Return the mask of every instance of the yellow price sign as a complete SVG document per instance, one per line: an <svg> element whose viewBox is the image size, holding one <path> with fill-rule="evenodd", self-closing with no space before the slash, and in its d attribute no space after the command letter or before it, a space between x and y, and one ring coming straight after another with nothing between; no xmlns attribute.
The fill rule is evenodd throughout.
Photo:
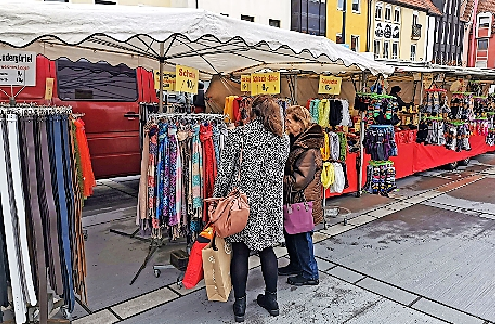
<svg viewBox="0 0 495 324"><path fill-rule="evenodd" d="M246 92L251 91L251 75L241 75L241 91Z"/></svg>
<svg viewBox="0 0 495 324"><path fill-rule="evenodd" d="M175 91L176 79L176 77L175 72L164 72L162 81L163 83L163 90L168 91ZM155 70L154 75L154 86L155 90L159 90L160 88L160 72Z"/></svg>
<svg viewBox="0 0 495 324"><path fill-rule="evenodd" d="M252 95L265 94L276 94L280 93L280 73L257 73L251 75L251 89Z"/></svg>
<svg viewBox="0 0 495 324"><path fill-rule="evenodd" d="M193 68L186 66L176 65L176 91L180 91L198 94L199 75L199 71Z"/></svg>
<svg viewBox="0 0 495 324"><path fill-rule="evenodd" d="M53 95L53 90L54 78L46 78L45 96L45 100L51 100Z"/></svg>
<svg viewBox="0 0 495 324"><path fill-rule="evenodd" d="M339 95L341 91L342 83L342 79L341 77L337 77L320 75L319 84L319 91L320 95L322 93L334 95Z"/></svg>

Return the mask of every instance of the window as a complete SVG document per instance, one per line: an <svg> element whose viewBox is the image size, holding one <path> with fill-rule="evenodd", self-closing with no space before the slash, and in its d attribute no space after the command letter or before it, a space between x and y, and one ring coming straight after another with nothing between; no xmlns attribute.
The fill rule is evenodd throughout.
<svg viewBox="0 0 495 324"><path fill-rule="evenodd" d="M321 36L326 36L326 0L291 0L291 30L298 32Z"/></svg>
<svg viewBox="0 0 495 324"><path fill-rule="evenodd" d="M478 44L477 49L480 50L488 50L488 39L478 39Z"/></svg>
<svg viewBox="0 0 495 324"><path fill-rule="evenodd" d="M352 0L352 11L355 12L360 12L360 0Z"/></svg>
<svg viewBox="0 0 495 324"><path fill-rule="evenodd" d="M381 50L381 41L379 40L374 40L374 50L375 58L380 58Z"/></svg>
<svg viewBox="0 0 495 324"><path fill-rule="evenodd" d="M384 43L383 50L383 57L384 59L388 59L389 57L389 41L385 41Z"/></svg>
<svg viewBox="0 0 495 324"><path fill-rule="evenodd" d="M58 95L61 100L83 100L106 101L117 101L132 102L138 100L137 79L136 70L130 68L122 64L115 66L102 62L94 63L84 60L80 60L75 62L65 59L60 59L56 61L57 65Z"/></svg>
<svg viewBox="0 0 495 324"><path fill-rule="evenodd" d="M382 18L382 12L383 6L381 2L379 2L376 4L375 11L375 19L377 20L381 20Z"/></svg>
<svg viewBox="0 0 495 324"><path fill-rule="evenodd" d="M254 22L254 17L247 15L241 15L241 20L252 22Z"/></svg>
<svg viewBox="0 0 495 324"><path fill-rule="evenodd" d="M95 0L95 4L98 5L116 5L116 1L100 0Z"/></svg>
<svg viewBox="0 0 495 324"><path fill-rule="evenodd" d="M336 44L344 44L344 40L342 36L342 34L336 34Z"/></svg>
<svg viewBox="0 0 495 324"><path fill-rule="evenodd" d="M269 19L269 25L275 27L279 27L280 29L280 20L275 20Z"/></svg>
<svg viewBox="0 0 495 324"><path fill-rule="evenodd" d="M394 22L396 23L400 23L400 8L398 7L396 7L394 13Z"/></svg>
<svg viewBox="0 0 495 324"><path fill-rule="evenodd" d="M344 10L344 0L337 0L337 9L340 10Z"/></svg>
<svg viewBox="0 0 495 324"><path fill-rule="evenodd" d="M417 12L413 12L413 25L418 25L419 23L419 14Z"/></svg>
<svg viewBox="0 0 495 324"><path fill-rule="evenodd" d="M476 61L475 66L478 67L485 67L486 69L487 65L487 61Z"/></svg>
<svg viewBox="0 0 495 324"><path fill-rule="evenodd" d="M351 35L351 44L350 48L352 51L359 52L359 36Z"/></svg>
<svg viewBox="0 0 495 324"><path fill-rule="evenodd" d="M411 51L410 60L412 61L416 61L416 45L411 45L411 49L410 47Z"/></svg>
<svg viewBox="0 0 495 324"><path fill-rule="evenodd" d="M391 19L391 6L387 5L389 6L386 6L385 11L385 19L386 21L390 21Z"/></svg>
<svg viewBox="0 0 495 324"><path fill-rule="evenodd" d="M479 17L478 22L478 23L479 28L489 28L490 26L490 18L488 17Z"/></svg>
<svg viewBox="0 0 495 324"><path fill-rule="evenodd" d="M394 42L392 45L392 59L398 59L399 45L399 43L398 42Z"/></svg>

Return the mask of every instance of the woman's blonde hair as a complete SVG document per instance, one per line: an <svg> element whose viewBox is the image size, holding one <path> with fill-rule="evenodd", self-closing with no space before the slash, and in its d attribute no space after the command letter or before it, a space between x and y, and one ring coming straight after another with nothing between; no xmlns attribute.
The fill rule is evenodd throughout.
<svg viewBox="0 0 495 324"><path fill-rule="evenodd" d="M303 106L293 105L286 109L286 116L290 116L294 121L295 122L301 125L303 129L303 131L305 130L312 124L311 119L311 115L309 111L304 107Z"/></svg>

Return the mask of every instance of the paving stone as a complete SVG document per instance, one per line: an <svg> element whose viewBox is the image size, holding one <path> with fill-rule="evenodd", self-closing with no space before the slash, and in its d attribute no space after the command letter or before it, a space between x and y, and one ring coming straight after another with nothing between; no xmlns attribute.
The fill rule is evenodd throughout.
<svg viewBox="0 0 495 324"><path fill-rule="evenodd" d="M318 232L314 232L312 236L313 243L318 243L322 241L331 237L331 236L327 234L320 231L316 231Z"/></svg>
<svg viewBox="0 0 495 324"><path fill-rule="evenodd" d="M328 271L327 272L333 276L346 281L349 282L353 283L363 278L363 275L354 271L349 270L345 268L338 266Z"/></svg>
<svg viewBox="0 0 495 324"><path fill-rule="evenodd" d="M376 219L377 218L367 215L362 215L348 221L348 224L352 226L360 226L370 222Z"/></svg>
<svg viewBox="0 0 495 324"><path fill-rule="evenodd" d="M180 286L176 283L169 285L168 287L178 294L182 296L184 296L202 289L206 286L205 285L204 280L201 280L198 284L191 289L186 289L184 286Z"/></svg>
<svg viewBox="0 0 495 324"><path fill-rule="evenodd" d="M93 314L71 322L74 324L110 324L115 323L119 321L112 313L112 312L107 309L104 309L104 310L94 313Z"/></svg>
<svg viewBox="0 0 495 324"><path fill-rule="evenodd" d="M383 207L370 212L367 214L369 215L376 218L380 218L391 214L395 212L387 208Z"/></svg>
<svg viewBox="0 0 495 324"><path fill-rule="evenodd" d="M178 294L172 291L167 288L164 288L159 290L134 298L116 306L112 306L111 309L121 318L125 319L152 308L166 303L167 302L178 297Z"/></svg>
<svg viewBox="0 0 495 324"><path fill-rule="evenodd" d="M365 278L356 284L377 294L384 296L406 306L410 305L418 296L405 291L399 289L393 286L376 280L371 278Z"/></svg>
<svg viewBox="0 0 495 324"><path fill-rule="evenodd" d="M332 226L324 230L321 230L322 233L332 236L345 232L355 227L353 226L347 225L345 226L341 224L337 224L337 225Z"/></svg>
<svg viewBox="0 0 495 324"><path fill-rule="evenodd" d="M287 253L287 249L285 247L281 246L277 246L273 247L273 249L274 252L277 257L278 258L279 258L286 255Z"/></svg>
<svg viewBox="0 0 495 324"><path fill-rule="evenodd" d="M460 324L484 324L485 321L469 315L460 311L447 307L424 298L420 298L412 307L413 308L434 316L438 318L442 319L451 323Z"/></svg>
<svg viewBox="0 0 495 324"><path fill-rule="evenodd" d="M248 268L251 269L255 268L256 267L260 266L260 260L258 256L257 255L253 255L248 258Z"/></svg>
<svg viewBox="0 0 495 324"><path fill-rule="evenodd" d="M318 269L321 271L326 271L332 268L336 267L336 265L324 259L317 257L316 256L318 267Z"/></svg>
<svg viewBox="0 0 495 324"><path fill-rule="evenodd" d="M393 203L386 206L386 209L390 210L394 212L396 212L409 207L413 205L413 203L405 202L395 202L397 203Z"/></svg>

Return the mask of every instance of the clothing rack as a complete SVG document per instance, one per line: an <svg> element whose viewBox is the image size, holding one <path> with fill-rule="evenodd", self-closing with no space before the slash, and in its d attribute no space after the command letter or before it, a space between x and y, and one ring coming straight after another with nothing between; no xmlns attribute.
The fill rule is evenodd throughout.
<svg viewBox="0 0 495 324"><path fill-rule="evenodd" d="M0 263L7 261L10 276L8 281L12 291L12 307L17 323L35 323L46 324L53 309L60 308L64 317L69 320L75 304L75 293L86 301L86 290L85 285L86 269L84 247L84 236L82 226L82 207L84 199L85 180L80 178L83 166L81 162L81 143L71 106L42 105L22 103L16 104L0 103L0 156L0 181L4 184L0 189L0 195L3 217L1 226L6 232L0 231L0 252L6 247L7 254L2 256ZM7 271L0 271L0 306L6 306L7 286ZM61 300L54 305L53 295L63 296ZM30 251L34 251L34 262L31 258ZM85 145L87 141L83 130ZM0 323L3 316L0 311Z"/></svg>

